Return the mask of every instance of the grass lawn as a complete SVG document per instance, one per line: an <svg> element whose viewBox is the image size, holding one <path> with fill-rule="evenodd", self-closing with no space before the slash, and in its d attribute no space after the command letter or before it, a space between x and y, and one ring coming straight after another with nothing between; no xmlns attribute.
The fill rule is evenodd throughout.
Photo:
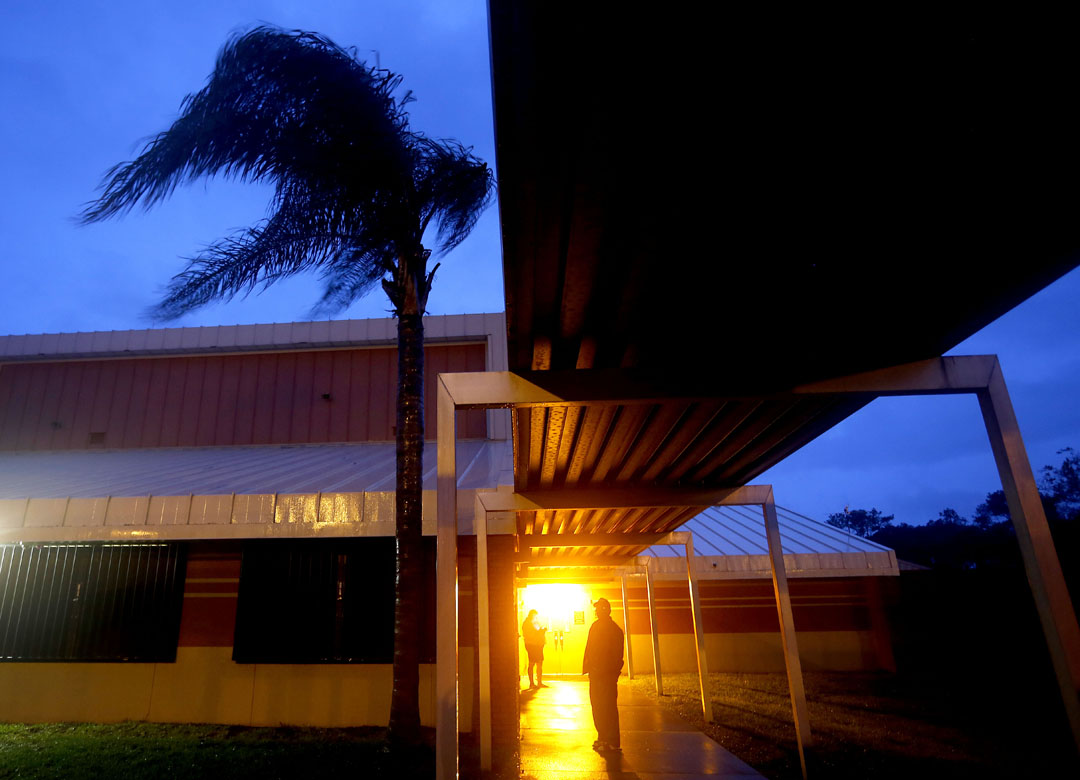
<svg viewBox="0 0 1080 780"><path fill-rule="evenodd" d="M808 673L805 678L814 744L810 755L810 777L836 779L929 780L933 778L1080 777L1080 764L1059 702L1044 687L1024 687L988 679L911 677L880 673ZM428 729L424 746L396 750L388 744L385 729L262 728L127 722L116 724L0 724L0 778L34 778L157 780L168 778L249 778L263 780L322 777L429 778L434 775L433 732ZM772 780L800 777L786 677L781 674L711 674L715 724L702 723L696 674L668 674L662 702ZM651 675L625 683L646 694L654 691Z"/></svg>
<svg viewBox="0 0 1080 780"><path fill-rule="evenodd" d="M963 778L1080 777L1080 766L1060 701L1026 690L996 685L993 679L970 685L956 679L920 680L884 673L810 673L805 674L813 747L808 762L811 778L894 779ZM665 704L772 780L800 777L790 699L784 674L710 674L715 723L705 725L702 719L696 674L664 675ZM655 691L651 675L627 683L643 693Z"/></svg>
<svg viewBox="0 0 1080 780"><path fill-rule="evenodd" d="M257 728L208 725L179 725L127 722L116 724L0 724L0 778L65 778L69 780L142 780L230 778L277 779L324 777L389 778L433 777L435 769L432 733L422 747L390 750L384 729Z"/></svg>

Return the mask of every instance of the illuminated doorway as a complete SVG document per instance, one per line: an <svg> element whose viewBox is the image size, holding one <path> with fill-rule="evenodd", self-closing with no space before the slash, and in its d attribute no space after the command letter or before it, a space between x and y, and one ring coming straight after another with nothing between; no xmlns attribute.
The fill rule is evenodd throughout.
<svg viewBox="0 0 1080 780"><path fill-rule="evenodd" d="M519 634L521 624L530 610L537 610L540 625L547 628L544 656L544 676L561 675L581 675L583 656L589 628L593 620L591 604L591 594L583 585L563 583L529 584L519 590L518 613ZM519 646L522 663L522 675L526 672L527 659L523 647Z"/></svg>

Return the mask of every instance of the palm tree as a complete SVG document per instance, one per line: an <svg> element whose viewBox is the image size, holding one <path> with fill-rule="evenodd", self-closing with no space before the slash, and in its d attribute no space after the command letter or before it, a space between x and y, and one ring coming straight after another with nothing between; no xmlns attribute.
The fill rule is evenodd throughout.
<svg viewBox="0 0 1080 780"><path fill-rule="evenodd" d="M396 437L396 580L394 682L390 727L395 738L410 740L418 737L418 617L413 607L420 589L422 465L424 438L423 389L423 315L437 264L429 269L430 250L422 243L429 226L435 230L437 252L447 252L466 238L493 195L492 171L458 142L432 139L410 129L405 109L411 94L395 96L401 77L358 61L356 54L315 33L262 26L234 37L222 48L205 88L183 100L180 117L169 128L148 140L136 160L117 165L106 174L99 196L79 216L84 225L122 214L138 205L147 209L169 196L178 184L216 175L273 183L275 190L267 220L209 246L172 280L153 315L169 320L213 300L226 300L301 272L314 271L325 281L325 292L315 311L341 310L381 283L398 321L399 376Z"/></svg>

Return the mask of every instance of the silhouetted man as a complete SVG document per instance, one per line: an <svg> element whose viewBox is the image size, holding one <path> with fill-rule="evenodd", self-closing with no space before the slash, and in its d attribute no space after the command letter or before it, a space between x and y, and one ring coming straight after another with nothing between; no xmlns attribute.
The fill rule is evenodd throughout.
<svg viewBox="0 0 1080 780"><path fill-rule="evenodd" d="M598 736L592 747L599 752L620 751L619 717L617 707L617 681L623 665L623 632L611 618L611 606L607 599L599 598L593 604L597 618L590 629L583 660L583 674L589 674L590 696L594 723Z"/></svg>
<svg viewBox="0 0 1080 780"><path fill-rule="evenodd" d="M540 627L537 610L530 610L522 626L522 635L528 658L528 675L531 689L548 687L542 683L545 637L546 627ZM536 682L534 685L534 666L536 670Z"/></svg>

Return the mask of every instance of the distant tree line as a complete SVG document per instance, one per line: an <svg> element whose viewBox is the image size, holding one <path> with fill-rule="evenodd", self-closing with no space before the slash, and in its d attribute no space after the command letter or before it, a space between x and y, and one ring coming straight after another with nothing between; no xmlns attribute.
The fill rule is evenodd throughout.
<svg viewBox="0 0 1080 780"><path fill-rule="evenodd" d="M1020 566L1020 555L1003 490L988 492L985 501L977 505L973 518L964 517L952 508L946 508L924 525L894 523L894 515L886 515L877 509L848 509L830 515L827 520L829 524L894 549L898 558L936 569L1012 568ZM1057 453L1065 458L1059 466L1043 466L1038 483L1043 505L1063 567L1075 571L1080 553L1080 454L1069 447Z"/></svg>

